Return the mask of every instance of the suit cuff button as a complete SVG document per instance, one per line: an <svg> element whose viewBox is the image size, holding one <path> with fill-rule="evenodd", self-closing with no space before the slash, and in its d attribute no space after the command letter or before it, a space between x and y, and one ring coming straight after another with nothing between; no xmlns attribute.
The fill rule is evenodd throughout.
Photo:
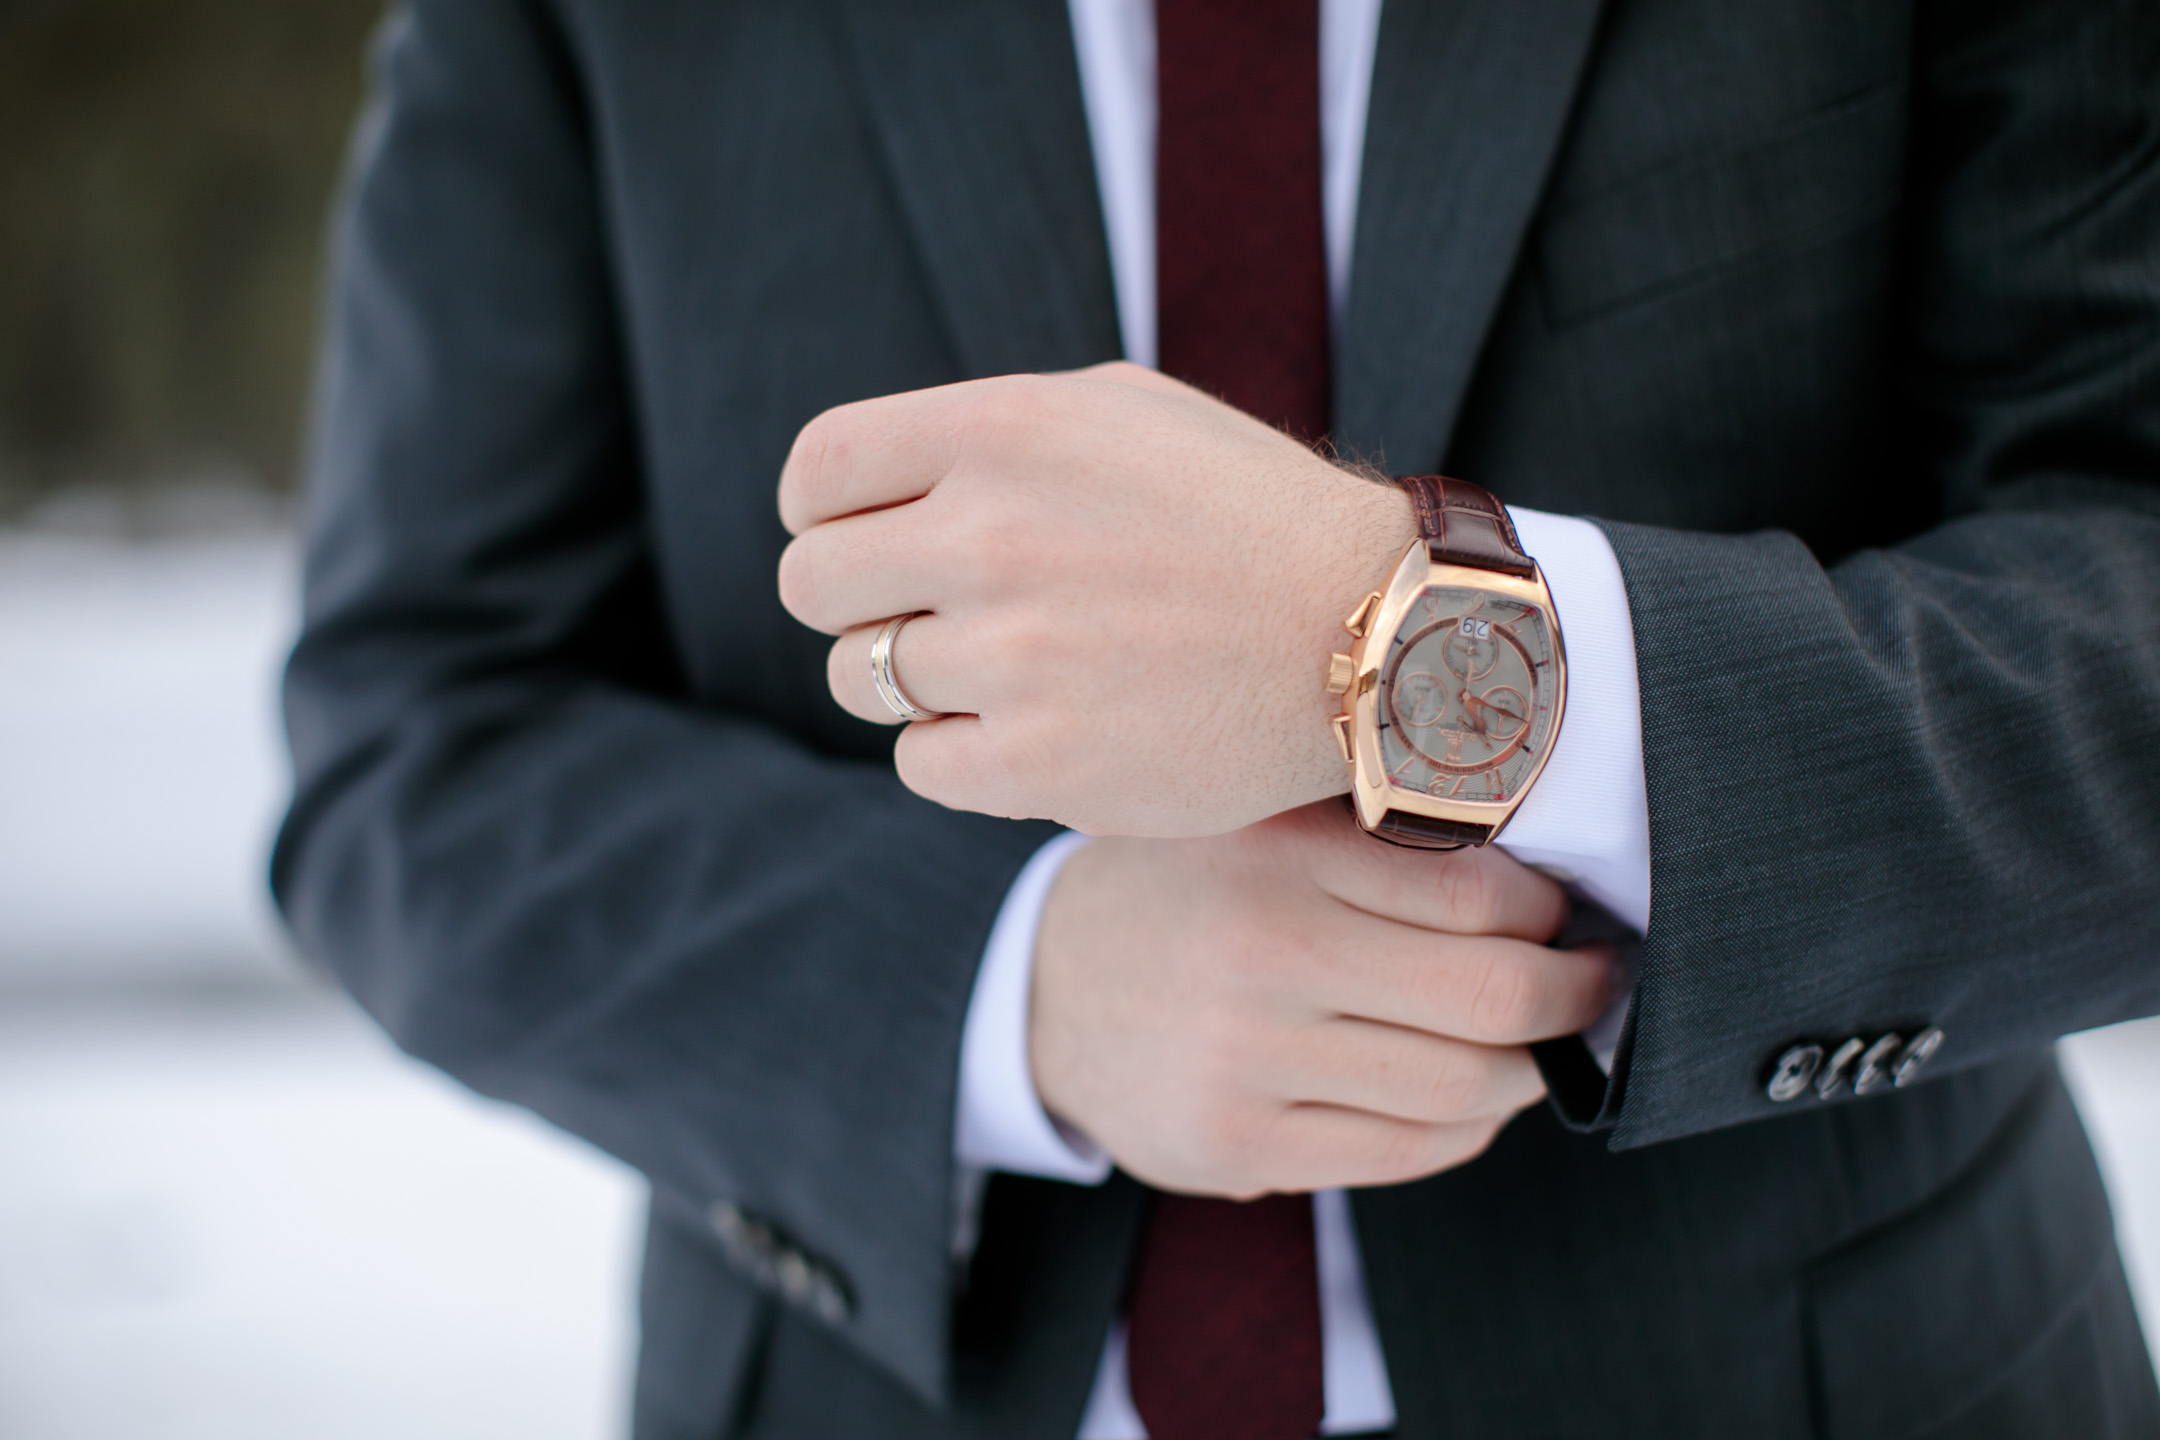
<svg viewBox="0 0 2160 1440"><path fill-rule="evenodd" d="M1852 1083L1855 1096L1863 1096L1876 1092L1892 1083L1892 1068L1907 1046L1904 1037L1894 1032L1879 1037L1862 1055Z"/></svg>
<svg viewBox="0 0 2160 1440"><path fill-rule="evenodd" d="M846 1282L837 1272L783 1238L772 1226L747 1214L733 1202L721 1201L709 1206L708 1220L729 1263L765 1290L776 1291L785 1302L835 1326L851 1318L855 1306Z"/></svg>
<svg viewBox="0 0 2160 1440"><path fill-rule="evenodd" d="M1945 1039L1943 1031L1938 1028L1930 1027L1919 1034L1907 1045L1891 1069L1893 1085L1901 1088L1912 1082L1921 1070L1941 1047Z"/></svg>
<svg viewBox="0 0 2160 1440"><path fill-rule="evenodd" d="M1802 1043L1791 1046L1776 1059L1765 1088L1768 1098L1775 1103L1787 1103L1805 1093L1823 1061L1824 1053L1820 1045Z"/></svg>
<svg viewBox="0 0 2160 1440"><path fill-rule="evenodd" d="M1816 1078L1815 1085L1818 1097L1823 1100L1829 1100L1840 1094L1850 1080L1854 1063L1867 1048L1866 1042L1857 1038L1848 1038L1831 1053Z"/></svg>
<svg viewBox="0 0 2160 1440"><path fill-rule="evenodd" d="M733 1266L762 1284L772 1284L780 1245L771 1227L752 1217L731 1202L721 1201L712 1205L708 1212L709 1221L726 1257Z"/></svg>

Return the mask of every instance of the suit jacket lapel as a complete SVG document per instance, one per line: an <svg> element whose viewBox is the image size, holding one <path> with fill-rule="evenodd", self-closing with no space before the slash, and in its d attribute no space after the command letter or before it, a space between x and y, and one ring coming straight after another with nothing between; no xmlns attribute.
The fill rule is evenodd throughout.
<svg viewBox="0 0 2160 1440"><path fill-rule="evenodd" d="M1404 474L1436 468L1447 449L1481 347L1550 168L1595 31L1600 0L1386 0L1375 65L1348 308L1337 372L1336 437L1345 449Z"/></svg>
<svg viewBox="0 0 2160 1440"><path fill-rule="evenodd" d="M1064 0L837 0L875 128L963 369L971 376L1070 368L1118 357L1120 348L1110 267L1069 20Z"/></svg>

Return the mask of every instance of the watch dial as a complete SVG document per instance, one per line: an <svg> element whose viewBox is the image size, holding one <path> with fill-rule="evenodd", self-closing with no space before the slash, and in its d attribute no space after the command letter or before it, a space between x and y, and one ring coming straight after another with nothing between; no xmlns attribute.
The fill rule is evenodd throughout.
<svg viewBox="0 0 2160 1440"><path fill-rule="evenodd" d="M1546 617L1533 605L1480 589L1433 587L1412 604L1383 661L1379 684L1381 752L1392 784L1460 801L1496 803L1514 798L1540 762L1553 731L1555 656Z"/></svg>

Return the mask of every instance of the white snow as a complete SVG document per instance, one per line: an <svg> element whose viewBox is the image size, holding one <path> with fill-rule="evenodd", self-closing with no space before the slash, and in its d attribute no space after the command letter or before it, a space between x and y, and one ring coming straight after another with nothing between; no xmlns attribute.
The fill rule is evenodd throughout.
<svg viewBox="0 0 2160 1440"><path fill-rule="evenodd" d="M625 1433L632 1296L643 1189L631 1173L518 1112L486 1102L398 1054L342 1002L304 996L244 1002L16 1006L0 1024L0 1422L0 1435L43 1440L591 1440Z"/></svg>
<svg viewBox="0 0 2160 1440"><path fill-rule="evenodd" d="M274 686L295 617L293 547L274 530L128 540L96 525L87 533L0 533L0 1436L30 1440L494 1440L596 1440L625 1433L644 1184L627 1168L523 1114L483 1100L396 1052L370 1023L296 964L264 893L267 846L287 789Z"/></svg>
<svg viewBox="0 0 2160 1440"><path fill-rule="evenodd" d="M269 837L287 787L275 702L275 674L294 616L292 547L275 535L138 542L36 533L0 535L0 975L13 982L77 983L159 979L223 982L285 978L290 972L262 879Z"/></svg>
<svg viewBox="0 0 2160 1440"><path fill-rule="evenodd" d="M2160 1366L2160 1019L2147 1019L2071 1036L2061 1047L2065 1073L2099 1157L2112 1200L2120 1249L2136 1296L2148 1346Z"/></svg>

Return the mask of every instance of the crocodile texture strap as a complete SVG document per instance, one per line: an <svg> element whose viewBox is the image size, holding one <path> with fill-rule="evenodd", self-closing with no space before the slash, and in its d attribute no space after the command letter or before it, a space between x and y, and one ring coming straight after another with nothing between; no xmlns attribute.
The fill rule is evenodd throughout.
<svg viewBox="0 0 2160 1440"><path fill-rule="evenodd" d="M1524 552L1505 508L1497 498L1479 486L1445 476L1401 476L1395 480L1412 501L1419 531L1435 562L1493 570L1527 579L1535 574L1535 566Z"/></svg>

